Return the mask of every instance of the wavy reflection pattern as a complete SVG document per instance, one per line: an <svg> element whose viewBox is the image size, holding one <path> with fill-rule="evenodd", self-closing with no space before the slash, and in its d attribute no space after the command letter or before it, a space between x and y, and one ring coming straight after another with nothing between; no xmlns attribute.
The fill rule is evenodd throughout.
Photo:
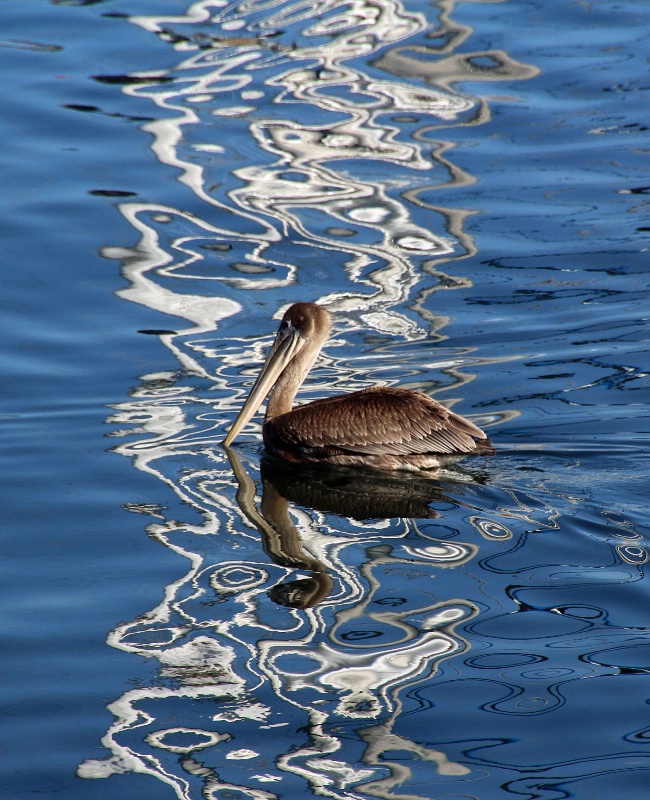
<svg viewBox="0 0 650 800"><path fill-rule="evenodd" d="M170 42L187 57L163 78L143 75L126 85L125 92L151 101L165 111L165 117L143 126L153 137L152 149L162 163L179 170L178 180L191 190L190 211L154 204L124 203L121 209L142 237L138 247L127 253L108 248L105 254L126 259L125 275L130 284L122 296L189 320L198 328L212 331L215 322L238 312L242 290L264 290L270 307L311 295L339 310L358 312L364 327L412 338L422 333L412 319L391 309L409 298L414 288L441 284L434 264L473 251L472 242L461 230L467 212L434 208L418 198L421 191L473 181L445 156L454 144L441 138L445 127L477 124L488 118L485 105L452 90L455 81L528 78L536 72L497 52L448 56L469 34L442 14L435 28L422 12L408 12L399 2L317 2L196 3L182 18L132 18L134 22ZM171 290L161 277L190 280L206 292L197 296ZM321 297L323 282L342 288ZM410 42L416 50L402 54L398 44Z"/></svg>
<svg viewBox="0 0 650 800"><path fill-rule="evenodd" d="M162 118L144 125L158 161L175 171L186 201L149 203L125 202L120 209L140 237L133 249L104 248L105 256L121 259L127 284L120 296L182 320L181 329L156 332L178 361L178 371L148 374L112 416L118 452L168 486L167 506L127 504L129 510L149 516L148 536L186 561L186 571L164 588L160 605L111 631L109 644L160 665L152 684L130 689L108 707L115 717L102 742L111 755L79 766L84 779L136 772L153 776L180 799L304 797L308 792L331 798L465 796L489 768L522 775L514 729L506 733L480 714L520 721L561 709L584 677L611 676L619 655L598 660L598 643L613 641L596 598L592 606L557 600L579 585L639 579L648 553L632 522L605 520L594 535L611 556L607 572L598 552L591 573L577 557L574 568L558 567L534 547L573 516L579 536L585 534L570 497L540 483L534 499L513 488L490 489L479 470L431 479L292 473L215 448L269 342L252 335L251 303L267 312L296 299L319 299L341 314L340 332L305 394L409 380L429 390L463 386L480 359L473 351L447 348L435 363L425 345L446 322L426 307L429 294L469 284L440 272L440 264L475 252L462 226L470 211L437 207L422 198L436 189L473 182L449 157L455 144L442 131L483 122L490 116L485 103L456 91L458 81L529 79L536 71L499 52L456 53L472 32L451 20L454 2L413 10L390 0L251 0L239 3L204 0L177 17L133 17L131 21L170 44L181 59L166 75L134 74L123 91L158 105ZM559 751L553 779L572 780L594 767L579 755L569 764ZM526 545L535 568L514 586L519 567L514 555ZM561 657L578 646L595 652L577 668ZM534 779L520 776L504 792L531 792ZM648 739L641 721L625 731L629 743ZM600 760L597 770L620 770L623 754ZM345 338L352 331L367 344L360 354Z"/></svg>

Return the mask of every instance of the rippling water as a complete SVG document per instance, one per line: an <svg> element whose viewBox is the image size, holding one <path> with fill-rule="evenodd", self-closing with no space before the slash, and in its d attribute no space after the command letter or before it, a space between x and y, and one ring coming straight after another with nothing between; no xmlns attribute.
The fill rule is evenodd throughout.
<svg viewBox="0 0 650 800"><path fill-rule="evenodd" d="M648 371L648 12L644 3L478 2L401 3L390 0L127 2L6 0L0 7L1 112L9 131L3 147L6 376L2 392L6 627L3 636L2 796L213 798L481 798L640 798L648 782L650 640L647 621ZM383 383L421 389L488 429L496 455L466 459L440 473L402 476L353 470L290 469L262 456L259 417L229 453L220 444L259 368L283 308L297 299L323 302L336 314L335 332L300 395L305 400Z"/></svg>

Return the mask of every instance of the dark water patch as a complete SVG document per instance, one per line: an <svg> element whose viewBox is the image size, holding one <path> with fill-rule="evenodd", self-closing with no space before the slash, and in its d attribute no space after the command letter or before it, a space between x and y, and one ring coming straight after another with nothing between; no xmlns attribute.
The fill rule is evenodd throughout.
<svg viewBox="0 0 650 800"><path fill-rule="evenodd" d="M60 51L63 49L60 45L48 44L24 40L0 40L0 47L46 53L55 53Z"/></svg>
<svg viewBox="0 0 650 800"><path fill-rule="evenodd" d="M152 84L159 84L167 82L173 82L174 78L161 75L141 77L130 75L96 75L92 78L100 83L112 85L131 86L136 86Z"/></svg>
<svg viewBox="0 0 650 800"><path fill-rule="evenodd" d="M96 189L88 191L90 192L88 193L94 196L105 197L130 197L135 196L135 193L124 190L102 189Z"/></svg>

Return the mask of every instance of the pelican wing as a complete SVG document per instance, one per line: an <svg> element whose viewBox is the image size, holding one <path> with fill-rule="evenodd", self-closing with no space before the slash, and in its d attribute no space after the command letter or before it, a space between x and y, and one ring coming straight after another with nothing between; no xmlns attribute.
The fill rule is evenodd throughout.
<svg viewBox="0 0 650 800"><path fill-rule="evenodd" d="M296 408L267 422L268 429L265 433L271 440L282 442L282 447L302 451L379 455L444 454L473 452L476 448L474 438L487 439L486 434L471 422L453 413L423 393L388 387L374 387L362 391L313 402Z"/></svg>

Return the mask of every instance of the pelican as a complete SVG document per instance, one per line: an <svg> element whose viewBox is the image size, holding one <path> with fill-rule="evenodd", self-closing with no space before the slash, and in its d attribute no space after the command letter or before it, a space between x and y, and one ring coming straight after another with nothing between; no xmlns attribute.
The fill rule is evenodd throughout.
<svg viewBox="0 0 650 800"><path fill-rule="evenodd" d="M223 443L228 446L253 416L265 397L269 395L263 428L264 445L268 452L293 463L324 463L342 466L363 466L379 470L409 469L414 470L437 468L451 457L489 450L489 441L486 434L472 422L454 413L423 393L394 387L372 387L344 395L318 400L292 408L296 394L316 360L330 332L332 317L327 309L315 303L297 302L285 312L272 347L244 405Z"/></svg>

